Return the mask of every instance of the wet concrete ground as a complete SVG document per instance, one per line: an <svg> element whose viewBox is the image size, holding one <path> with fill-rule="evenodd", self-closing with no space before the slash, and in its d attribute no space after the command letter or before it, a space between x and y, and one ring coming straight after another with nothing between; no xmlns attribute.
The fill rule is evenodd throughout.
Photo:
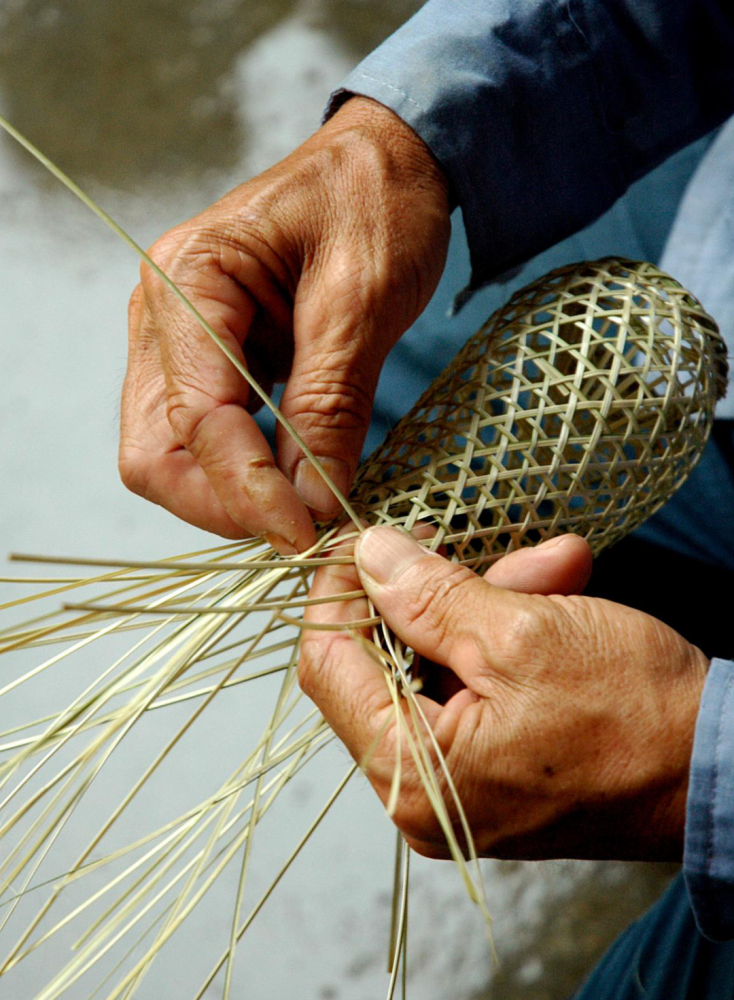
<svg viewBox="0 0 734 1000"><path fill-rule="evenodd" d="M285 153L314 129L327 94L354 63L419 5L411 0L200 0L68 0L6 0L0 7L0 108L15 124L132 226L143 243ZM115 475L116 404L124 363L124 307L136 276L136 263L28 159L4 139L0 145L0 448L3 458L0 548L158 557L195 547L203 537L122 490ZM488 865L489 893L502 967L492 972L480 924L448 865L416 863L411 944L411 994L424 1000L563 1000L611 935L655 896L670 870L624 865ZM296 872L264 920L242 980L242 995L269 1000L293 995L306 1000L365 1000L382 994L391 840L388 825L364 789L356 793L304 868ZM466 277L466 249L457 242L440 310ZM170 982L152 973L144 996L171 996ZM283 806L288 823L302 822L302 800ZM28 997L38 977L17 980L16 995ZM616 239L630 238L624 214L618 214ZM415 341L407 340L404 350L421 365ZM277 942L278 962L269 957L270 942ZM476 324L482 304L463 322ZM187 969L185 956L168 974Z"/></svg>
<svg viewBox="0 0 734 1000"><path fill-rule="evenodd" d="M24 133L42 143L46 153L76 177L126 191L148 192L151 186L195 185L203 172L230 172L240 167L254 141L241 110L264 95L271 105L288 105L294 95L264 74L243 84L239 69L259 40L296 17L301 28L300 45L307 49L308 30L322 37L324 45L350 65L392 31L419 5L412 0L368 2L361 0L229 0L213 3L202 0L107 0L103 3L77 2L55 4L44 0L9 0L0 12L0 83L8 115ZM304 135L314 127L313 121L302 124ZM281 58L287 60L292 54L281 48ZM276 119L272 129L283 128Z"/></svg>

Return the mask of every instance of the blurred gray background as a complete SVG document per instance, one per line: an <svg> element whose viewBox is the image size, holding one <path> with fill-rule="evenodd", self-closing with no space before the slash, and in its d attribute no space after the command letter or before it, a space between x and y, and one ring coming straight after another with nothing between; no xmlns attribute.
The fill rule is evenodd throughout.
<svg viewBox="0 0 734 1000"><path fill-rule="evenodd" d="M0 110L98 199L144 245L236 184L282 157L316 128L328 93L357 61L419 6L410 0L103 0L4 0L0 6ZM156 559L216 542L125 491L118 482L115 465L118 396L125 365L125 308L138 274L136 259L28 157L0 136L0 550ZM492 966L482 924L451 865L417 860L413 870L409 994L422 1000L559 1000L569 995L613 935L654 899L672 872L667 866L562 863L485 863L500 966ZM269 1000L371 1000L384 994L393 837L391 827L364 783L356 783L265 909L242 953L237 996ZM482 292L456 320L445 319L447 304L468 278L467 252L458 218L447 272L431 307L389 359L371 440L373 445L486 315L518 285ZM558 263L613 252L654 259L659 255L679 195L700 153L701 146L686 151L635 187L603 220L530 264L522 281ZM282 803L284 828L307 821L344 770L345 752L334 748ZM189 944L147 977L140 997L185 997L195 978L196 950ZM40 968L21 966L8 995L29 1000L45 979ZM205 782L210 735L191 746L182 767ZM225 720L233 746L258 719L239 702ZM215 912L197 933L200 946L226 935L227 917ZM47 969L60 957L50 949L43 963ZM134 774L142 760L126 763ZM226 893L211 906L226 906Z"/></svg>

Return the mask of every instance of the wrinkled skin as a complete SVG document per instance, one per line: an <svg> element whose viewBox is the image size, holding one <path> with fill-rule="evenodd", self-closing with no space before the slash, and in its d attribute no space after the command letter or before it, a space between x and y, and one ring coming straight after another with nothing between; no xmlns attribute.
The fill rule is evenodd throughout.
<svg viewBox="0 0 734 1000"><path fill-rule="evenodd" d="M619 605L578 596L590 571L590 555L584 541L571 538L505 557L481 579L387 529L368 532L356 546L359 571L337 566L319 572L313 592L319 596L355 589L360 582L394 631L424 658L425 692L418 696L450 767L481 854L509 857L680 858L692 733L707 664L703 654L657 620ZM150 252L265 389L285 381L282 410L344 493L349 489L369 421L377 379L387 352L427 304L443 269L449 234L449 191L444 175L421 140L390 111L367 99L351 98L333 118L288 158L158 240ZM241 376L151 270L144 266L130 305L130 352L123 395L120 472L129 488L193 524L232 539L262 534L284 554L304 549L316 539L311 516L335 514L339 504L281 429L274 456L252 417L258 403ZM301 683L359 762L385 722L389 724L369 767L369 779L384 801L391 782L396 744L391 702L380 670L349 635L321 631L304 633ZM395 822L417 852L445 857L448 848L408 758ZM310 607L311 620L348 621L366 616L364 600ZM378 540L394 579L380 582Z"/></svg>
<svg viewBox="0 0 734 1000"><path fill-rule="evenodd" d="M483 579L421 546L397 529L375 528L362 535L355 548L358 568L339 566L320 569L312 591L315 597L363 588L395 633L434 665L428 668L426 693L418 696L459 792L480 855L497 857L671 859L681 858L688 773L695 721L708 663L703 653L661 622L645 614L607 601L577 596L588 578L592 559L586 542L571 535L509 555L492 566ZM387 721L387 729L369 763L367 775L381 799L387 801L395 761L396 731L391 700L381 669L350 634L317 630L304 632L300 682L359 763ZM446 842L408 754L404 754L405 776L394 821L416 852L432 857L449 857ZM308 608L310 621L344 622L369 616L366 598Z"/></svg>
<svg viewBox="0 0 734 1000"><path fill-rule="evenodd" d="M280 164L236 189L196 217L164 235L149 251L154 260L179 286L266 391L277 382L287 382L280 408L344 493L349 490L370 418L377 380L387 352L426 306L443 270L450 229L447 183L424 143L395 114L366 98L352 98L313 136ZM120 472L127 487L195 525L231 539L264 534L283 554L305 549L315 538L311 515L332 515L340 509L332 494L281 428L275 457L251 415L259 402L225 356L154 273L145 265L130 304L129 364L123 392Z"/></svg>

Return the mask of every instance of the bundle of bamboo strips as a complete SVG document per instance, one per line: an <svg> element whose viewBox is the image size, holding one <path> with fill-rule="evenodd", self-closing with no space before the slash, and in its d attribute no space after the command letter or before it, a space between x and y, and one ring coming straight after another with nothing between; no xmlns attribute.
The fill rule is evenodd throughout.
<svg viewBox="0 0 734 1000"><path fill-rule="evenodd" d="M97 665L66 705L0 732L0 934L18 929L0 969L4 976L55 938L81 925L69 962L52 970L35 1000L55 1000L89 983L89 995L128 1000L136 995L152 963L230 866L238 866L236 895L227 943L193 997L201 998L220 975L224 1000L230 997L238 941L356 771L352 765L249 912L243 906L257 828L292 779L334 738L328 726L298 690L295 667L312 574L317 567L346 560L330 524L310 552L283 558L260 541L240 542L157 562L122 562L25 556L16 558L96 567L96 575L55 580L52 588L8 602L5 611L81 589L86 598L0 630L0 651L20 662L41 655L0 690L5 698L27 684L42 687L51 669L70 677L77 657L112 642L119 648L102 669ZM562 268L518 293L474 337L362 468L351 499L340 498L356 533L368 522L412 528L425 521L434 528L427 545L446 547L450 557L478 569L511 549L570 530L585 536L596 553L641 523L681 485L703 450L726 375L725 351L714 322L691 295L652 265L612 259ZM182 741L222 695L250 682L275 680L274 704L245 757L201 799L156 826L140 807L154 781L165 775ZM370 631L369 648L384 670L402 734L471 896L489 918L472 838L450 775L415 697L411 655L376 616L349 626ZM91 836L85 811L121 752L162 711L174 720L140 775L124 793L117 791L106 819ZM407 847L399 847L388 996L392 997L404 958L408 887ZM143 252L63 174L14 134L145 258ZM388 811L400 796L400 769L397 765ZM126 823L137 835L124 837Z"/></svg>

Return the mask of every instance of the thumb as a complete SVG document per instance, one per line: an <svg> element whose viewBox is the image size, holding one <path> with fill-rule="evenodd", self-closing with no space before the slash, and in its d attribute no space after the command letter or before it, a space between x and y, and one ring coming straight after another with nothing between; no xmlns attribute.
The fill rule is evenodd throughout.
<svg viewBox="0 0 734 1000"><path fill-rule="evenodd" d="M527 594L578 593L585 583L591 566L591 554L587 542L574 536L553 539L536 547L511 554L498 561L483 579L468 569L425 550L408 534L392 528L378 527L367 530L358 540L355 549L356 562L364 588L380 613L399 636L421 655L452 668L464 679L478 666L477 654L483 660L494 639L511 634L518 621L526 621L536 605L536 599Z"/></svg>
<svg viewBox="0 0 734 1000"><path fill-rule="evenodd" d="M407 533L395 528L374 527L362 534L355 545L355 560L364 589L390 627L419 654L454 669L460 676L470 670L484 635L507 617L508 603L514 607L520 596L495 587L468 569L424 549Z"/></svg>

